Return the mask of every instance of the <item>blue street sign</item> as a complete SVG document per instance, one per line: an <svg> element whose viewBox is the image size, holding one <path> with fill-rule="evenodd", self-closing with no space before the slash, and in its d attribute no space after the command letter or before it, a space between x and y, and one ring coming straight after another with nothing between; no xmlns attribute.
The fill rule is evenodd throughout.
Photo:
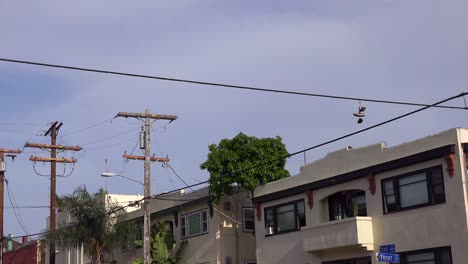
<svg viewBox="0 0 468 264"><path fill-rule="evenodd" d="M387 253L377 253L377 260L380 262L385 262L398 263L400 262L400 258L399 254Z"/></svg>
<svg viewBox="0 0 468 264"><path fill-rule="evenodd" d="M379 252L382 253L394 253L396 252L395 245L396 244L387 244L389 245L384 245L380 246Z"/></svg>

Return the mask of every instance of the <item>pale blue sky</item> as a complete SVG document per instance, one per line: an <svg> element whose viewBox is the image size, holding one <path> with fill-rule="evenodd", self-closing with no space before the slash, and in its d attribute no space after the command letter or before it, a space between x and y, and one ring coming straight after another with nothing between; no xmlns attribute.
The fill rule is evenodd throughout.
<svg viewBox="0 0 468 264"><path fill-rule="evenodd" d="M13 1L0 3L0 57L182 78L327 94L432 103L459 93L466 88L468 66L467 3L463 1L264 1L194 1L82 1L71 3L60 1ZM0 147L21 148L26 141L49 143L49 138L36 135L54 120L64 121L61 136L98 123L103 125L59 139L62 144L81 145L87 150L74 154L79 159L72 177L58 179L58 194L65 194L84 183L91 192L104 185L104 180L98 176L104 169L104 159L109 159L109 170L117 172L122 169L122 152L134 149L140 124L135 120L116 119L111 123L102 121L111 119L119 111L141 112L148 107L154 112L179 115L179 120L163 128L165 122L156 122L153 140L153 151L160 156L169 155L177 172L192 184L209 176L198 167L206 158L208 145L241 132L260 137L281 135L291 153L415 109L411 107L366 103L367 115L364 124L358 125L352 114L357 108L357 102L231 90L220 88L34 67L0 62L0 86L3 116L0 120ZM394 145L455 127L465 127L466 111L432 109L405 119L307 153L308 160L318 159L329 151L349 146L359 147L382 141ZM28 150L13 163L9 160L7 176L19 206L48 205L49 179L35 175L28 156L47 154ZM20 213L30 234L45 228L48 209L21 209ZM184 186L181 182L157 164L152 169L159 192ZM121 179L109 179L108 183L109 193L141 193L141 186ZM23 234L10 208L5 208L5 232L17 236ZM132 161L125 165L125 175L142 179L143 163ZM303 156L290 158L288 168L294 175L303 163ZM49 165L36 164L38 170L47 174ZM463 106L463 99L458 99L450 104ZM10 205L7 195L4 204ZM131 129L135 130L114 138Z"/></svg>

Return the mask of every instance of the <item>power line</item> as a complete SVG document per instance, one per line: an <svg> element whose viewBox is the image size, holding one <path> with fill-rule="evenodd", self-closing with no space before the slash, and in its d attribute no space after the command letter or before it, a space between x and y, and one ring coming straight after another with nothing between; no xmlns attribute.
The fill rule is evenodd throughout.
<svg viewBox="0 0 468 264"><path fill-rule="evenodd" d="M460 94L455 96L453 96L435 103L418 109L396 117L365 128L333 139L301 150L294 152L282 157L264 162L258 164L251 167L246 168L236 172L234 174L257 168L276 161L287 158L321 147L338 141L358 134L381 126L389 123L417 113L432 107L436 107L436 106L445 102L450 101L457 98L465 96L468 94L466 91Z"/></svg>
<svg viewBox="0 0 468 264"><path fill-rule="evenodd" d="M115 118L109 118L111 119L107 119L100 122L86 127L66 134L59 137L61 139L70 135L71 135L85 131L89 129L97 127L102 125L108 122L110 122Z"/></svg>
<svg viewBox="0 0 468 264"><path fill-rule="evenodd" d="M86 146L92 144L98 144L102 142L110 140L110 139L118 137L129 133L137 130L139 130L134 128L132 129L131 129L121 133L108 137L97 140L92 141L85 144L81 144L81 146Z"/></svg>
<svg viewBox="0 0 468 264"><path fill-rule="evenodd" d="M391 104L415 106L430 106L427 104L398 101L384 100L365 98L351 97L331 95L311 93L263 88L251 86L246 86L230 84L212 82L184 79L142 74L105 70L63 65L38 62L0 58L0 61L21 64L31 65L45 67L56 68L79 71L116 75L131 77L150 79L165 81L185 83L209 86L223 87L225 88L245 90L274 93L304 96L317 97L333 99L358 101L367 102ZM443 105L434 106L434 107L452 109L459 109L468 110L468 107L447 106Z"/></svg>
<svg viewBox="0 0 468 264"><path fill-rule="evenodd" d="M189 185L187 183L183 178L179 176L175 170L168 164L166 164L179 179L185 184L187 188L191 188L189 189L193 191L192 192L200 198L202 198L200 194L199 194ZM232 221L238 224L242 225L242 223L231 217L226 214L220 210L219 209L218 207L213 205L213 208L220 214ZM194 200L193 198L192 200ZM189 199L188 201L190 201Z"/></svg>
<svg viewBox="0 0 468 264"><path fill-rule="evenodd" d="M38 208L36 209L44 208L48 208L51 206L35 205L31 205L21 206L15 205L17 206L4 206L4 208L15 209L15 208L26 209L34 209Z"/></svg>
<svg viewBox="0 0 468 264"><path fill-rule="evenodd" d="M19 122L0 122L0 125L11 126L43 126L44 124L35 123Z"/></svg>
<svg viewBox="0 0 468 264"><path fill-rule="evenodd" d="M458 95L453 96L433 104L399 116L368 127L345 135L310 147L305 149L300 150L279 158L277 159L269 160L236 172L233 174L239 173L272 163L281 159L288 158L325 145L330 144L335 142L364 132L395 121L414 114L443 103L457 98L465 96L468 94L466 91ZM192 187L200 185L209 183L209 180L197 183L198 184L189 185L177 174L169 164L166 164L174 173L186 186L172 191L160 194L159 195L167 194L184 189L189 188L193 191Z"/></svg>
<svg viewBox="0 0 468 264"><path fill-rule="evenodd" d="M18 223L25 234L27 234L29 233L20 215L19 210L17 211L16 207L14 205L13 198L12 200L13 193L12 195L9 185L9 183L6 179L5 181L7 188L7 192L11 206L13 209L13 211Z"/></svg>
<svg viewBox="0 0 468 264"><path fill-rule="evenodd" d="M451 100L468 95L467 91L455 96L453 96L435 103L407 113L396 117L368 127L345 135L310 147L302 150L291 153L283 157L258 164L254 166L235 172L233 173L238 173L256 168L264 165L269 164L283 158L288 158L319 147L338 141L343 139L378 127L403 118L409 116L427 109L438 105ZM191 185L187 185L185 181L183 181L186 185L186 187L181 188L159 194L149 198L157 199L157 197L173 193L184 189L189 188L193 191L192 187L200 185L209 183L209 179L208 181L201 182ZM122 207L118 210L121 210L127 207L138 204L138 203L147 198L146 196L138 201L132 204ZM31 236L42 235L47 233L47 231L29 235L26 236ZM15 238L20 238L23 236L12 237ZM179 177L177 173L173 172Z"/></svg>
<svg viewBox="0 0 468 264"><path fill-rule="evenodd" d="M131 206L135 206L142 201L146 199L147 199L147 197L143 197L142 199L136 201L125 206L115 208L115 209L105 213L97 217L105 217L113 214L119 211L126 209L126 208ZM11 237L12 239L21 238L25 236L29 237L36 236L44 235L50 232L48 231L42 231L44 232L40 232L32 234L28 234L20 236L15 236ZM66 226L69 227L74 225L69 225L71 226Z"/></svg>

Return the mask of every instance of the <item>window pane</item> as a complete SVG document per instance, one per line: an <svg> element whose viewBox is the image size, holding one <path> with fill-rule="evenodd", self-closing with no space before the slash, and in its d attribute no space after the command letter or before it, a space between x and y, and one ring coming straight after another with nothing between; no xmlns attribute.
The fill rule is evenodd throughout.
<svg viewBox="0 0 468 264"><path fill-rule="evenodd" d="M424 173L420 173L422 174L418 174L409 176L402 178L399 179L399 186L401 187L403 185L415 183L422 181L426 181L426 174Z"/></svg>
<svg viewBox="0 0 468 264"><path fill-rule="evenodd" d="M301 201L296 204L297 210L297 212L298 226L301 227L306 225L305 209L305 205L304 201Z"/></svg>
<svg viewBox="0 0 468 264"><path fill-rule="evenodd" d="M420 253L407 255L406 259L408 264L414 263L423 264L435 264L435 256L434 252L423 252L425 253Z"/></svg>
<svg viewBox="0 0 468 264"><path fill-rule="evenodd" d="M254 216L253 213L253 209L244 209L244 218L246 219L253 220Z"/></svg>
<svg viewBox="0 0 468 264"><path fill-rule="evenodd" d="M328 198L329 208L329 219L330 221L339 220L343 218L344 218L344 211L345 211L343 207L345 205L346 201L345 195L341 194L343 193L339 193L337 194L332 195Z"/></svg>
<svg viewBox="0 0 468 264"><path fill-rule="evenodd" d="M447 248L445 248L439 249L438 256L439 254L440 263L438 264L452 264L450 249L448 246Z"/></svg>
<svg viewBox="0 0 468 264"><path fill-rule="evenodd" d="M188 228L190 237L192 235L200 234L201 232L201 224L200 213L196 213L188 216Z"/></svg>
<svg viewBox="0 0 468 264"><path fill-rule="evenodd" d="M297 205L297 211L298 215L302 215L306 212L304 212L305 210L304 201L300 201L302 202L298 202Z"/></svg>
<svg viewBox="0 0 468 264"><path fill-rule="evenodd" d="M438 168L431 171L431 178L433 183L438 184L438 183L442 183L443 179L442 175L442 171Z"/></svg>
<svg viewBox="0 0 468 264"><path fill-rule="evenodd" d="M385 195L389 195L394 194L393 185L393 181L388 181L384 182L384 193Z"/></svg>
<svg viewBox="0 0 468 264"><path fill-rule="evenodd" d="M420 204L429 203L427 188L427 184L425 174L414 175L399 179L400 200L400 204L402 208Z"/></svg>
<svg viewBox="0 0 468 264"><path fill-rule="evenodd" d="M360 216L367 216L366 200L364 191L352 191L350 197L350 201L348 205L348 215L349 217Z"/></svg>
<svg viewBox="0 0 468 264"><path fill-rule="evenodd" d="M244 226L244 230L253 230L254 228L254 220L253 209L251 208L244 208L243 211L243 217L244 223L243 221Z"/></svg>
<svg viewBox="0 0 468 264"><path fill-rule="evenodd" d="M445 200L445 196L443 182L442 172L439 167L438 169L431 170L431 174L432 194L431 201L435 203L439 202L443 202Z"/></svg>
<svg viewBox="0 0 468 264"><path fill-rule="evenodd" d="M277 208L277 228L278 232L295 229L295 221L294 208L294 204L283 206Z"/></svg>
<svg viewBox="0 0 468 264"><path fill-rule="evenodd" d="M265 221L266 221L265 223L266 227L273 226L274 226L273 210L274 209L270 208L266 210Z"/></svg>
<svg viewBox="0 0 468 264"><path fill-rule="evenodd" d="M202 211L202 219L203 221L207 221L207 211Z"/></svg>

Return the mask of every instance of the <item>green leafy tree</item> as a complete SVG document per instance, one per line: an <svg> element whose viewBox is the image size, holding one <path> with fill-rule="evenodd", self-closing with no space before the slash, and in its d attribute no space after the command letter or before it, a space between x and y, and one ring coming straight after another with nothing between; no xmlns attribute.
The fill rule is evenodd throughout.
<svg viewBox="0 0 468 264"><path fill-rule="evenodd" d="M218 145L214 144L209 146L209 150L208 159L200 166L202 170L207 170L210 174L209 182L210 182L209 190L213 197L213 203L218 204L223 197L232 194L232 186L236 185L243 189L250 191L252 195L257 186L290 176L289 172L284 168L286 163L287 150L280 137L272 138L257 138L240 133L232 139L222 139Z"/></svg>
<svg viewBox="0 0 468 264"><path fill-rule="evenodd" d="M171 231L166 223L157 221L156 224L156 230L158 231L152 233L151 242L150 253L151 263L164 264L174 264L178 262L185 247L186 247L187 241L183 240L177 248L176 244ZM136 258L131 264L143 264L143 258ZM143 243L140 239L134 242L138 246L143 246Z"/></svg>
<svg viewBox="0 0 468 264"><path fill-rule="evenodd" d="M135 239L137 230L134 223L125 219L125 212L122 207L105 200L105 191L101 188L97 193L91 194L84 188L78 187L73 193L59 197L58 202L61 211L70 214L70 224L62 225L54 232L47 232L45 238L49 241L54 241L58 248L63 249L83 246L85 252L91 256L92 259L91 264L101 264L104 253L109 252L114 248L118 248L127 241Z"/></svg>

